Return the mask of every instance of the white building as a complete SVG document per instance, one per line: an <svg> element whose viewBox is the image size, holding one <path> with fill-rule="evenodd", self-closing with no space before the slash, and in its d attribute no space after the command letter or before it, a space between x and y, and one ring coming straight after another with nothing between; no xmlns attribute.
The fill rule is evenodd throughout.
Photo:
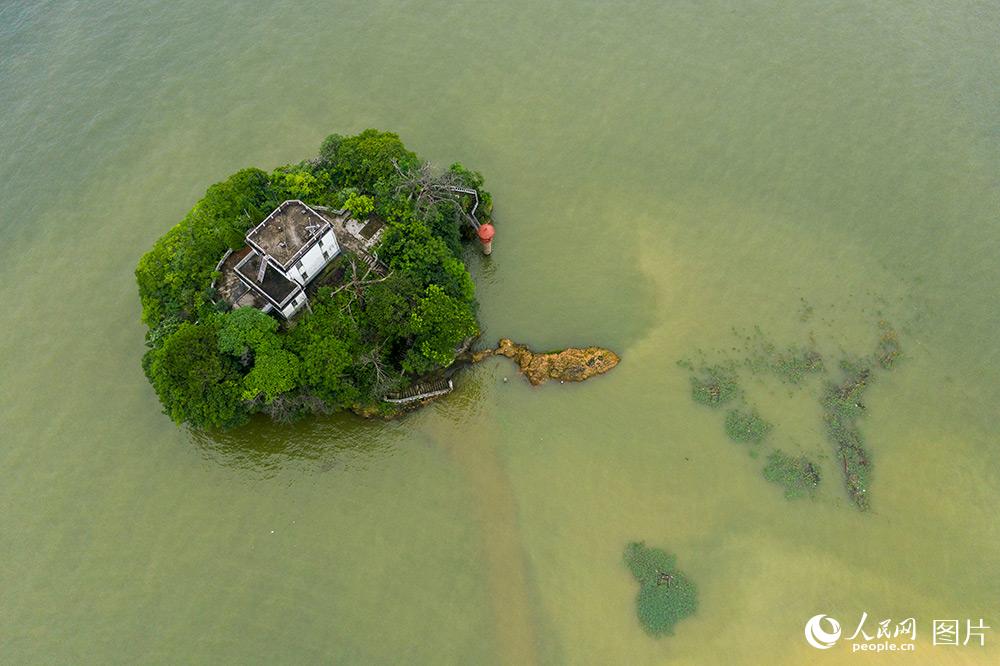
<svg viewBox="0 0 1000 666"><path fill-rule="evenodd" d="M284 202L247 234L246 239L250 252L235 265L235 274L247 287L263 297L266 311L275 310L288 319L306 305L305 286L323 270L341 251L329 220L298 199Z"/></svg>

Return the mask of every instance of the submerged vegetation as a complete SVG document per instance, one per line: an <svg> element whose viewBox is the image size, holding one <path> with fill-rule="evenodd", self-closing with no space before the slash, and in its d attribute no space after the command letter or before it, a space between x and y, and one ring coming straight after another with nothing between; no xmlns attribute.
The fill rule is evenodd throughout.
<svg viewBox="0 0 1000 666"><path fill-rule="evenodd" d="M631 542L624 551L624 562L640 586L636 599L636 608L638 617L645 630L653 636L672 635L676 624L681 620L694 614L697 610L697 591L694 583L676 568L676 557L660 549L647 547L644 542Z"/></svg>
<svg viewBox="0 0 1000 666"><path fill-rule="evenodd" d="M822 355L816 350L814 345L804 346L793 345L781 350L773 343L765 339L759 327L754 329L754 334L748 337L748 342L754 343L749 348L745 365L753 372L770 372L784 382L793 385L799 385L808 375L822 372L825 368Z"/></svg>
<svg viewBox="0 0 1000 666"><path fill-rule="evenodd" d="M901 353L901 347L899 342L898 335L888 322L882 321L880 324L881 332L876 357L879 364L882 368L887 370L891 369Z"/></svg>
<svg viewBox="0 0 1000 666"><path fill-rule="evenodd" d="M772 427L770 423L761 418L755 409L744 411L735 409L729 411L726 416L725 426L727 434L734 442L757 444L763 440Z"/></svg>
<svg viewBox="0 0 1000 666"><path fill-rule="evenodd" d="M748 406L743 392L738 390L738 367L753 373L770 375L795 389L802 389L810 375L829 375L830 371L812 339L807 346L790 346L782 350L765 338L758 327L752 335L741 336L745 341L745 358L716 360L697 365L688 360L678 364L691 372L692 397L695 402L714 407L736 399L737 405L726 413L724 427L727 436L735 442L757 444L765 440L774 427L753 408ZM858 359L844 358L838 365L842 376L836 381L828 379L821 385L819 398L822 409L823 430L828 441L834 445L835 460L843 475L849 500L861 511L870 509L869 488L871 477L871 457L857 422L865 412L862 396L874 379L876 370L890 370L897 362L902 352L897 331L885 320L879 322L879 338L874 352ZM819 467L805 456L794 456L774 448L768 456L763 472L764 478L783 487L785 498L792 499L814 496L821 479ZM755 446L749 451L753 457L758 452Z"/></svg>
<svg viewBox="0 0 1000 666"><path fill-rule="evenodd" d="M814 495L820 480L820 475L815 465L804 456L796 457L791 456L777 449L768 456L767 462L763 470L764 478L783 487L785 498L793 499Z"/></svg>
<svg viewBox="0 0 1000 666"><path fill-rule="evenodd" d="M798 384L809 374L822 372L824 368L822 356L814 350L800 347L791 347L784 351L774 353L770 360L770 370L783 381L793 384Z"/></svg>
<svg viewBox="0 0 1000 666"><path fill-rule="evenodd" d="M462 342L478 333L473 280L461 258L463 238L468 236L473 196L453 189L474 190L480 204L474 213L486 220L492 203L481 176L457 163L441 174L432 171L392 133L367 130L353 137L331 135L321 144L319 157L266 172L255 168L244 169L212 186L181 222L167 232L139 262L136 272L149 349L143 360L144 369L171 419L200 427L230 427L246 422L254 412L283 421L308 413L325 413L344 407L369 411L382 409L381 397L451 365ZM280 322L252 307L229 311L212 290L215 268L225 251L245 246L245 235L283 201L294 198L313 205L349 209L355 217L376 216L388 225L375 252L387 268L385 277L363 283L356 280L348 288L310 287L310 307L290 322Z"/></svg>
<svg viewBox="0 0 1000 666"><path fill-rule="evenodd" d="M719 406L727 403L737 395L737 382L735 374L721 366L714 366L703 369L699 377L691 377L692 396L695 401L702 404L712 406Z"/></svg>
<svg viewBox="0 0 1000 666"><path fill-rule="evenodd" d="M856 362L844 361L841 366L845 376L839 384L828 383L824 391L822 402L827 436L835 446L837 459L841 464L848 494L857 507L863 511L869 508L868 490L871 465L869 454L865 448L862 434L855 422L864 412L864 404L860 401L872 378L871 370L866 361Z"/></svg>

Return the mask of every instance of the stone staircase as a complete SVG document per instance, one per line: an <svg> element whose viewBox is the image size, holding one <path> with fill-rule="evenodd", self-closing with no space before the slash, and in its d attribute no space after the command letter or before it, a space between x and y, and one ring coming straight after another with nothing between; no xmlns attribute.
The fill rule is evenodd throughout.
<svg viewBox="0 0 1000 666"><path fill-rule="evenodd" d="M418 383L401 392L389 394L382 399L386 402L397 404L404 404L436 397L450 393L453 389L453 382L449 379L442 379L435 381Z"/></svg>

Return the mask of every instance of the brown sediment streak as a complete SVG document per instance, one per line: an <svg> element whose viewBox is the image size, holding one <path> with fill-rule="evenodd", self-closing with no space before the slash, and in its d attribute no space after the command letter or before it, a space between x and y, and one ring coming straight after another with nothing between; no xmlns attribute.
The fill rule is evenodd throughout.
<svg viewBox="0 0 1000 666"><path fill-rule="evenodd" d="M442 444L465 475L476 499L486 569L482 574L489 591L495 620L494 624L500 664L530 665L538 663L536 636L526 574L527 565L520 538L516 503L507 474L498 457L487 428L480 428L476 430L483 435L473 439L451 436L434 437ZM472 427L467 421L463 429Z"/></svg>

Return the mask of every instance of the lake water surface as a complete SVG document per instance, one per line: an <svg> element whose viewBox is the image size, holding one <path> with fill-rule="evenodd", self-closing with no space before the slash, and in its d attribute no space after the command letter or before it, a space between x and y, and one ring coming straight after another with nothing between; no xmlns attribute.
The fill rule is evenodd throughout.
<svg viewBox="0 0 1000 666"><path fill-rule="evenodd" d="M900 663L997 663L1000 635L988 631L986 648L930 646L932 618L983 618L1000 632L1000 441L1000 50L998 5L984 2L317 2L145 2L8 0L0 8L0 626L0 663L730 664L855 662L846 645L818 653L802 640L805 619L824 612L854 626L860 616L919 620L918 650ZM594 343L615 349L624 360L613 373L581 385L530 387L506 359L490 360L459 376L455 394L403 420L382 424L340 415L282 427L263 422L223 435L192 432L169 422L142 373L143 333L132 272L139 256L215 182L244 166L272 167L311 156L328 132L352 133L371 126L397 131L412 150L442 166L458 160L485 173L496 202L497 237L490 261L470 251L487 342L507 335L541 350ZM795 391L765 376L750 378L744 392L775 426L770 443L820 460L825 477L815 500L788 501L759 474L762 463L725 438L721 414L693 402L681 359L729 354L756 325L780 347L813 339L829 358L870 352L883 317L897 326L906 356L870 388L861 425L874 459L871 513L851 509L821 425L818 378ZM635 584L620 560L632 539L669 549L700 590L700 611L667 639L647 637L634 616Z"/></svg>

